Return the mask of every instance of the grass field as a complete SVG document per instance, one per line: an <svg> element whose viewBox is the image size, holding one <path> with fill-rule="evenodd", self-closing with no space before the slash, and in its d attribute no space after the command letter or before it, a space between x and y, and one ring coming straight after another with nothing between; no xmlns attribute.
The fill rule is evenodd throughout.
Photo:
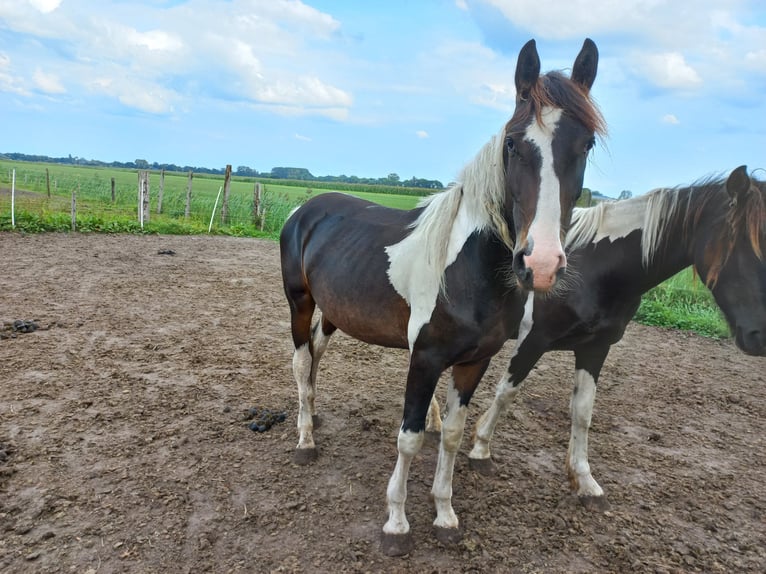
<svg viewBox="0 0 766 574"><path fill-rule="evenodd" d="M160 173L152 172L150 178L151 216L142 230L137 218L138 186L136 170L7 161L0 159L0 188L10 188L12 171L16 169L16 189L21 190L15 203L16 228L27 232L50 231L67 231L71 229L71 194L76 190L77 204L76 230L87 232L131 232L183 234L214 232L242 236L263 236L276 238L286 217L293 208L312 196L333 190L313 188L311 182L284 184L271 180L264 182L263 203L265 214L261 221L253 217L253 197L254 179L233 177L230 190L228 222L220 222L220 201L215 217L211 217L224 176L194 175L192 182L192 200L189 218L184 218L189 174L165 172L162 213L157 213ZM646 294L635 319L646 324L690 330L709 337L727 337L728 329L710 293L693 274L691 269L687 269ZM373 193L351 189L343 191L389 207L411 210L421 198L416 196L396 194L396 187ZM0 195L0 230L11 230L10 195ZM47 192L46 168L50 183L50 199ZM112 177L115 182L115 198L112 202Z"/></svg>

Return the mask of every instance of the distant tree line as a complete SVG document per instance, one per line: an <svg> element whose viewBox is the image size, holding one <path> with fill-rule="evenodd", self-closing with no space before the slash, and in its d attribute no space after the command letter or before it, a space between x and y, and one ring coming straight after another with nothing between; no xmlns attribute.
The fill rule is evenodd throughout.
<svg viewBox="0 0 766 574"><path fill-rule="evenodd" d="M247 166L239 166L233 171L234 175L244 177L339 183L394 186L438 190L443 189L444 185L440 181L413 177L407 180L401 180L398 174L392 173L382 178L367 178L343 175L335 176L314 176L307 168L287 167L275 167L267 172L260 172ZM224 175L225 168L212 168L185 165L181 166L175 164L152 162L142 159L137 159L131 162L105 162L98 160L90 160L70 155L66 157L54 157L16 153L6 153L1 156L16 161L22 161L100 167L179 172L187 173L191 170L196 174Z"/></svg>

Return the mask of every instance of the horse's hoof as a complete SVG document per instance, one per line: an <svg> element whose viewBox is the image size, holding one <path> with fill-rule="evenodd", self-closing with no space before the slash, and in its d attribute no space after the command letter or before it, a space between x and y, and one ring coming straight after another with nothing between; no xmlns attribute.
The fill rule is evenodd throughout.
<svg viewBox="0 0 766 574"><path fill-rule="evenodd" d="M599 496L583 495L579 497L579 501L587 510L595 512L604 512L610 510L610 504L604 495Z"/></svg>
<svg viewBox="0 0 766 574"><path fill-rule="evenodd" d="M315 446L314 448L300 448L295 450L293 458L293 463L300 465L307 465L315 461L318 456L318 452Z"/></svg>
<svg viewBox="0 0 766 574"><path fill-rule="evenodd" d="M446 546L456 545L462 540L463 534L460 528L449 528L434 526L433 530L435 538L441 543Z"/></svg>
<svg viewBox="0 0 766 574"><path fill-rule="evenodd" d="M479 459L473 458L469 458L469 468L477 472L482 475L487 476L492 476L497 473L497 468L495 464L491 458L485 458Z"/></svg>
<svg viewBox="0 0 766 574"><path fill-rule="evenodd" d="M384 555L392 557L405 555L411 552L414 546L414 542L411 532L404 534L391 534L383 532L381 536L381 550Z"/></svg>
<svg viewBox="0 0 766 574"><path fill-rule="evenodd" d="M319 415L314 414L316 415L312 415L312 424L314 429L320 428L322 425L322 420Z"/></svg>

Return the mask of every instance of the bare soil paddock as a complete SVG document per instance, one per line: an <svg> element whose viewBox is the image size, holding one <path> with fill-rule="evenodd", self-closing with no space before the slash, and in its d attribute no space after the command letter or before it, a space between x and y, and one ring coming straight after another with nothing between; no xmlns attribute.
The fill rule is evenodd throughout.
<svg viewBox="0 0 766 574"><path fill-rule="evenodd" d="M313 466L297 467L290 462L295 442L296 391L292 378L288 312L281 288L277 244L262 240L192 236L25 235L0 233L0 322L34 320L42 329L12 337L10 327L0 333L0 572L143 572L766 572L766 360L744 356L729 342L716 342L683 333L632 325L623 341L614 347L602 373L591 436L591 464L612 505L607 514L588 513L569 492L563 467L569 432L568 403L574 360L566 353L545 356L493 442L499 474L487 479L467 469L468 434L464 440L454 479L454 505L466 534L459 546L445 549L430 534L433 509L428 497L437 451L429 444L413 463L407 507L417 546L411 554L397 560L380 555L377 538L385 518L385 488L396 459L396 436L401 414L406 353L367 346L339 334L331 342L320 373L318 405L325 422L316 434L321 456ZM472 404L469 426L488 405L509 351L507 347L493 364ZM242 414L252 406L287 412L287 420L260 434L249 430Z"/></svg>

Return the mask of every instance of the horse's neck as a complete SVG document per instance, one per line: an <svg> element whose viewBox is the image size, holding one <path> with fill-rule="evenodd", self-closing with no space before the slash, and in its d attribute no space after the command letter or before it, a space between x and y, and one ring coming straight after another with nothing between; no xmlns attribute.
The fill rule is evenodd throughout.
<svg viewBox="0 0 766 574"><path fill-rule="evenodd" d="M663 190L648 197L642 241L642 251L643 263L647 281L646 286L647 290L657 285L693 264L693 241L696 232L694 218L689 218L688 213L694 193L693 188L683 188L676 190Z"/></svg>

